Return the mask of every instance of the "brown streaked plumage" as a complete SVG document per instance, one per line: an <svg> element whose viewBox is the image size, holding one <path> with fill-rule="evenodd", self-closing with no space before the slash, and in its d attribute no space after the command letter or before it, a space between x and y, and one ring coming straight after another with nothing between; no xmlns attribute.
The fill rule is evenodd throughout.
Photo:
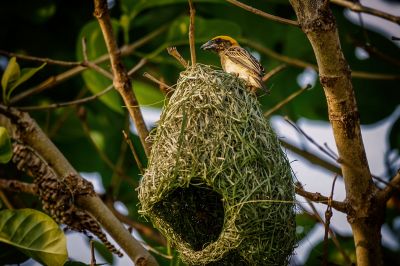
<svg viewBox="0 0 400 266"><path fill-rule="evenodd" d="M234 74L241 78L245 80L250 88L250 91L254 92L258 89L262 89L267 91L261 77L265 76L264 75L264 69L260 63L246 50L239 45L237 41L232 38L228 36L217 36L201 46L202 49L217 52L220 57L221 61L221 66L225 72Z"/></svg>

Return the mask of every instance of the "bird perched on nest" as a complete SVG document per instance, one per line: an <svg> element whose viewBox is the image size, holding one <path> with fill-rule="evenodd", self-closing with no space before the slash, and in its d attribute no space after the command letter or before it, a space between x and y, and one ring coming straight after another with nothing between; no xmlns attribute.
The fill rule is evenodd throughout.
<svg viewBox="0 0 400 266"><path fill-rule="evenodd" d="M241 78L245 80L250 88L250 92L254 92L258 89L262 89L267 92L269 92L266 88L264 84L262 79L264 75L264 69L262 65L246 50L240 46L236 40L228 36L217 36L201 46L201 49L206 50L217 52L221 60L221 65L224 71L228 73L234 74Z"/></svg>

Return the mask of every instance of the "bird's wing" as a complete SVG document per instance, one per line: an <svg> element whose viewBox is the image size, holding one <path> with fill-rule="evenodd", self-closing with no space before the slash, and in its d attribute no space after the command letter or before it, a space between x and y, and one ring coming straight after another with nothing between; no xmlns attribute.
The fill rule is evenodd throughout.
<svg viewBox="0 0 400 266"><path fill-rule="evenodd" d="M262 65L246 50L243 48L239 46L232 46L225 51L224 54L226 56L232 61L235 63L239 64L248 69L252 71L260 76L264 76L264 69Z"/></svg>

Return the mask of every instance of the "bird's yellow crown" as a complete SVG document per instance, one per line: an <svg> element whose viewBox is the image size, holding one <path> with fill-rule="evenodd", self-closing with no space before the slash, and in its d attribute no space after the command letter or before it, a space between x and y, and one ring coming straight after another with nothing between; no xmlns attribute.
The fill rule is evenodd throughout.
<svg viewBox="0 0 400 266"><path fill-rule="evenodd" d="M223 40L228 41L230 42L232 46L237 46L239 45L237 41L231 37L229 36L223 35L219 35L221 36L217 36L211 39L214 40L219 39Z"/></svg>

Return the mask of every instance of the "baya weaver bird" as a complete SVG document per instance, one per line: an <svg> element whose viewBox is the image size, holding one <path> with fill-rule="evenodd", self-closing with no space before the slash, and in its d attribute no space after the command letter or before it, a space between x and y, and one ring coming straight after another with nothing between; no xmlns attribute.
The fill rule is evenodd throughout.
<svg viewBox="0 0 400 266"><path fill-rule="evenodd" d="M262 89L268 92L264 84L262 79L264 75L264 69L262 65L246 50L240 46L236 40L228 36L217 36L210 40L206 43L201 46L201 49L206 50L212 51L218 53L221 60L221 64L222 68L225 72L233 74L242 79L245 80L251 92L255 92L258 89Z"/></svg>

